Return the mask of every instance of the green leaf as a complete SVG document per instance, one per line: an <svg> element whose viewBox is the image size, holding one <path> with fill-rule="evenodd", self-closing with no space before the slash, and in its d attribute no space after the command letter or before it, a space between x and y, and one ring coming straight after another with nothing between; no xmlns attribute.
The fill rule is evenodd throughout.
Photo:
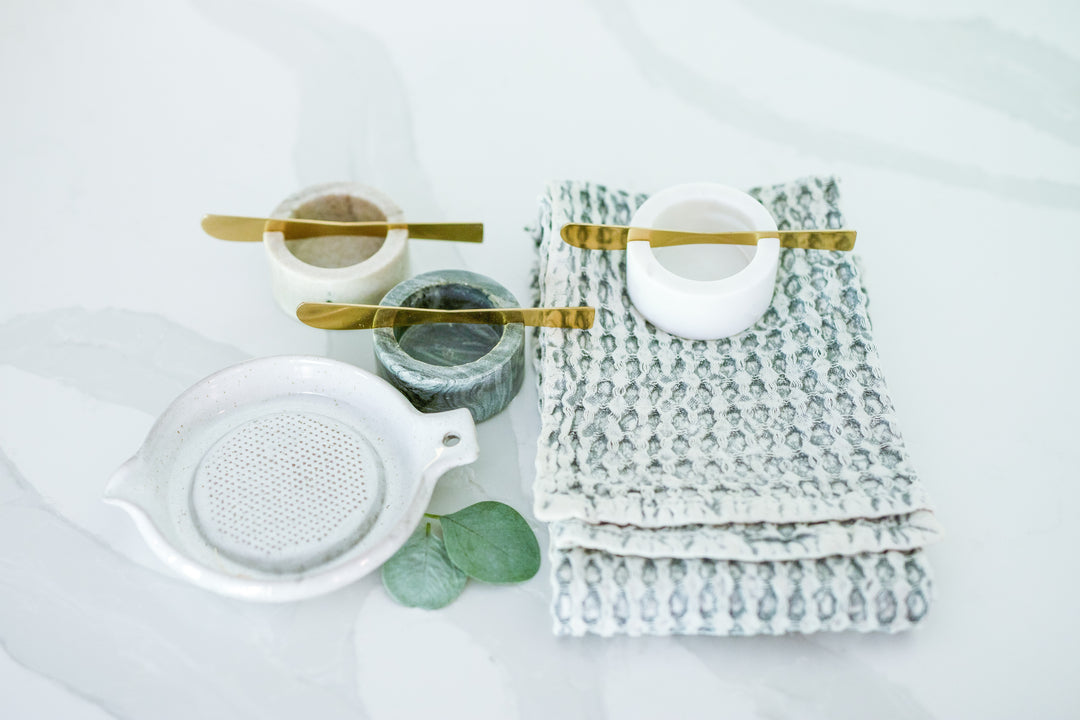
<svg viewBox="0 0 1080 720"><path fill-rule="evenodd" d="M468 575L482 581L492 583L513 583L527 580L535 575L540 565L540 548L534 533L522 516L512 508L499 502L486 501L472 505L452 514L440 516L446 550L451 561Z"/></svg>
<svg viewBox="0 0 1080 720"><path fill-rule="evenodd" d="M438 609L451 603L462 593L467 581L467 576L451 562L442 540L431 533L431 525L427 524L425 528L418 529L410 538L382 567L381 575L384 586L392 598L402 605L427 609Z"/></svg>

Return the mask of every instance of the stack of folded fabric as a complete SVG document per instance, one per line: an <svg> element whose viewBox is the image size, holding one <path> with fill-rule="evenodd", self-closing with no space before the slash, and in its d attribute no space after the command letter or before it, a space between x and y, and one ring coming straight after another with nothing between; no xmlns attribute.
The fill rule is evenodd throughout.
<svg viewBox="0 0 1080 720"><path fill-rule="evenodd" d="M636 312L625 293L624 252L582 250L562 243L558 230L568 221L625 225L645 197L588 183L567 182L550 185L541 201L538 241L537 302L542 306L594 305L597 320L591 331L539 330L537 352L542 428L538 444L535 513L550 524L555 633L560 634L773 634L827 630L900 631L922 621L931 599L931 576L923 548L942 534L901 438L873 339L860 273L851 253L783 249L772 306L750 330L720 341L690 341L657 330ZM780 229L842 227L836 184L831 178L812 178L750 192L774 215Z"/></svg>

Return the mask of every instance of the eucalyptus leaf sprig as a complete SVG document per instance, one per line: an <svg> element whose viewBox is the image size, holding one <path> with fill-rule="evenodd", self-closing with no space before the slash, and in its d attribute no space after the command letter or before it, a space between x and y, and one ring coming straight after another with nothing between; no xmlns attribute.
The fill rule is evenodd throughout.
<svg viewBox="0 0 1080 720"><path fill-rule="evenodd" d="M463 591L469 577L486 583L505 584L522 582L534 576L540 567L540 548L534 533L522 516L508 505L493 501L484 501L447 515L424 514L441 525L442 538L432 532L432 523L426 522L382 567L383 584L393 599L404 606L437 609L452 603Z"/></svg>

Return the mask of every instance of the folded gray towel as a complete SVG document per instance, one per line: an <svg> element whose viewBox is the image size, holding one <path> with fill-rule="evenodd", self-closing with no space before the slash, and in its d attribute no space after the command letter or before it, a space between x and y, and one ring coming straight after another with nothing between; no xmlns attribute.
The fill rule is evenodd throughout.
<svg viewBox="0 0 1080 720"><path fill-rule="evenodd" d="M562 243L558 230L567 222L626 224L644 197L587 183L551 184L541 202L538 242L537 301L545 306L589 304L598 307L597 324L589 331L538 330L537 352L542 427L538 446L535 509L538 518L551 522L556 633L711 633L730 634L852 629L896 631L922 619L930 599L930 574L920 548L941 535L900 436L872 337L865 290L852 254L783 249L772 306L756 325L735 337L717 341L689 341L657 330L634 310L624 290L624 253L581 250ZM836 181L814 178L752 191L784 228L841 227Z"/></svg>

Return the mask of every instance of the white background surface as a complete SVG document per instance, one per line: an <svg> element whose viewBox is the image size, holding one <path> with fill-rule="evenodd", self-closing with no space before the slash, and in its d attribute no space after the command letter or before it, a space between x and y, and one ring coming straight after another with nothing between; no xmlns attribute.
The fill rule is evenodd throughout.
<svg viewBox="0 0 1080 720"><path fill-rule="evenodd" d="M0 296L0 718L374 717L611 717L923 718L1068 717L1080 713L1075 649L1080 640L1077 569L1077 285L1080 190L1080 6L1069 2L778 0L771 2L412 3L180 1L7 1L0 5L0 193L4 231ZM274 307L260 248L211 240L197 226L203 212L264 215L293 190L317 182L349 178L383 188L416 220L483 220L487 231L482 247L414 243L414 270L461 266L494 276L526 300L532 249L525 232L545 181L578 177L647 192L694 179L749 186L828 172L841 176L844 207L865 261L877 341L912 456L935 500L949 537L932 550L938 599L922 629L900 636L558 640L550 635L548 568L522 587L471 586L451 608L431 614L395 606L374 577L315 601L268 608L220 598L176 580L146 549L126 515L99 501L108 474L134 451L169 400L201 376L243 358L280 353L321 353L371 367L370 342L359 334L333 336L301 326ZM434 503L446 511L488 496L528 511L538 418L529 381L508 411L480 427L481 461L446 477Z"/></svg>

